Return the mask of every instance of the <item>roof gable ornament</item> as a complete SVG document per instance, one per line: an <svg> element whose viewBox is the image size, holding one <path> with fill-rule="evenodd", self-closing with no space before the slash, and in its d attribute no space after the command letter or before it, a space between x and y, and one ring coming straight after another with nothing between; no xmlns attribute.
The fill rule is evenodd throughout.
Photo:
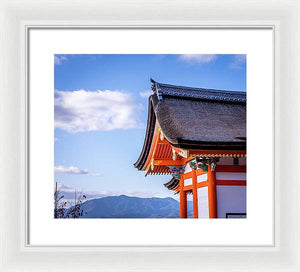
<svg viewBox="0 0 300 272"><path fill-rule="evenodd" d="M173 148L172 151L172 159L175 161L177 159L177 155L175 150Z"/></svg>
<svg viewBox="0 0 300 272"><path fill-rule="evenodd" d="M164 139L164 135L162 131L160 133L160 140L163 141Z"/></svg>
<svg viewBox="0 0 300 272"><path fill-rule="evenodd" d="M188 150L184 149L180 149L179 151L179 155L183 157L184 158L188 158L189 157L189 153Z"/></svg>
<svg viewBox="0 0 300 272"><path fill-rule="evenodd" d="M179 148L175 149L176 148L172 147L172 153L173 157L172 155L173 160L176 160L177 156L177 154L181 156L182 157L187 159L189 156L189 151L186 149Z"/></svg>
<svg viewBox="0 0 300 272"><path fill-rule="evenodd" d="M151 78L150 77L150 82L151 80L152 84L151 88L156 95L157 95L158 99L158 100L162 100L162 94L158 83Z"/></svg>

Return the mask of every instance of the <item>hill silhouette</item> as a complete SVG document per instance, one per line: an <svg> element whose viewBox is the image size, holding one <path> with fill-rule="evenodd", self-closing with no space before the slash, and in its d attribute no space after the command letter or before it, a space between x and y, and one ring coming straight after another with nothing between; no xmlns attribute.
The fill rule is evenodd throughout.
<svg viewBox="0 0 300 272"><path fill-rule="evenodd" d="M179 218L179 202L171 197L163 198L159 198L155 197L149 198L131 197L124 195L118 196L110 196L96 199L88 200L82 204L82 208L86 213L80 218ZM189 200L188 202L188 215L191 216L192 214L192 206Z"/></svg>

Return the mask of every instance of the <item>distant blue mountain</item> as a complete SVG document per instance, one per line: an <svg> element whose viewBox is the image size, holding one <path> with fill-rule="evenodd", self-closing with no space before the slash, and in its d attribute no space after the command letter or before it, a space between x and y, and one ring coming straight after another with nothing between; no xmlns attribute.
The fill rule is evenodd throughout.
<svg viewBox="0 0 300 272"><path fill-rule="evenodd" d="M118 196L112 196L89 200L82 204L82 208L84 212L83 218L179 218L179 202L172 198L156 198L158 197L148 198L131 197L124 195ZM188 216L191 217L192 215L192 205L190 201L188 201Z"/></svg>

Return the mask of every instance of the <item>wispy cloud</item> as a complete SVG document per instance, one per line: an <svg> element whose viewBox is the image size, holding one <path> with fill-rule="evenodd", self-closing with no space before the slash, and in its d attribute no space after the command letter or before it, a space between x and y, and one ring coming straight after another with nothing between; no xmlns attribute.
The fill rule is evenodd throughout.
<svg viewBox="0 0 300 272"><path fill-rule="evenodd" d="M237 54L239 55L234 55L232 63L229 64L230 68L235 69L240 69L245 65L246 61L246 55L244 54Z"/></svg>
<svg viewBox="0 0 300 272"><path fill-rule="evenodd" d="M100 176L100 173L94 173L90 172L86 169L79 169L78 167L72 166L67 166L69 167L59 165L54 167L54 172L57 173L63 174L80 175L85 175L89 174L93 176Z"/></svg>
<svg viewBox="0 0 300 272"><path fill-rule="evenodd" d="M64 62L68 60L67 59L65 56L61 55L54 55L54 64L56 65L60 65Z"/></svg>
<svg viewBox="0 0 300 272"><path fill-rule="evenodd" d="M153 91L149 90L145 90L147 91L143 91L139 93L142 98L148 98L152 93L153 95Z"/></svg>
<svg viewBox="0 0 300 272"><path fill-rule="evenodd" d="M124 92L107 90L103 91L99 90L94 92L91 91L81 90L69 92L56 90L54 102L55 106L55 127L66 131L72 133L88 131L105 131L117 129L128 129L140 127L142 126L138 120L138 114L142 107L140 104L136 103L130 95Z"/></svg>
<svg viewBox="0 0 300 272"><path fill-rule="evenodd" d="M97 177L102 175L99 173L90 173L91 175Z"/></svg>
<svg viewBox="0 0 300 272"><path fill-rule="evenodd" d="M128 196L137 197L148 198L153 197L157 194L156 193L148 191L144 192L145 191L129 190L120 191L102 190L104 191L99 191L98 194L102 196L100 197L112 196L126 195Z"/></svg>
<svg viewBox="0 0 300 272"><path fill-rule="evenodd" d="M217 55L213 54L183 54L179 56L179 60L189 63L201 64L205 63L209 63L215 61L217 57Z"/></svg>
<svg viewBox="0 0 300 272"><path fill-rule="evenodd" d="M164 197L162 196L158 196L157 193L147 191L147 192L132 190L117 191L103 190L98 191L94 190L85 190L84 188L80 188L80 189L65 185L59 182L58 187L60 194L64 196L64 199L71 201L74 201L75 192L76 190L77 196L81 193L85 195L86 196L86 200L105 197L110 196L116 196L123 195L146 198L153 197L157 196L158 197Z"/></svg>

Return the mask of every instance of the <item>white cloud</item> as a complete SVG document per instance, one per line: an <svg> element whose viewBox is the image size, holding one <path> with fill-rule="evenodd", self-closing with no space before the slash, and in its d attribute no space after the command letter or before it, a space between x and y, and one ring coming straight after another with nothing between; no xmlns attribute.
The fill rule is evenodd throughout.
<svg viewBox="0 0 300 272"><path fill-rule="evenodd" d="M192 63L202 64L203 63L209 63L213 61L217 58L217 55L213 54L182 54L184 55L180 55L179 58L180 60L185 62Z"/></svg>
<svg viewBox="0 0 300 272"><path fill-rule="evenodd" d="M55 173L73 174L75 175L84 174L88 174L89 172L89 171L85 169L86 170L82 170L77 167L73 166L66 167L64 166L55 166L54 169Z"/></svg>
<svg viewBox="0 0 300 272"><path fill-rule="evenodd" d="M94 92L91 91L81 90L69 92L55 90L55 127L66 131L72 133L88 131L105 131L117 129L127 129L139 127L141 126L138 121L137 116L142 106L136 103L129 94L119 91L115 91L107 90L103 91L99 90Z"/></svg>
<svg viewBox="0 0 300 272"><path fill-rule="evenodd" d="M241 69L244 65L246 62L246 55L244 54L237 54L239 55L234 55L233 61L230 65L230 68L235 69Z"/></svg>
<svg viewBox="0 0 300 272"><path fill-rule="evenodd" d="M154 93L152 92L154 91L148 90L144 91L139 93L142 98L147 98Z"/></svg>
<svg viewBox="0 0 300 272"><path fill-rule="evenodd" d="M54 167L54 172L57 173L67 174L80 175L85 175L89 174L93 176L100 176L100 174L98 173L92 173L90 172L86 169L79 169L78 167L72 166L67 167L59 165Z"/></svg>
<svg viewBox="0 0 300 272"><path fill-rule="evenodd" d="M60 65L65 61L68 59L64 56L58 55L54 55L54 64L56 65Z"/></svg>

